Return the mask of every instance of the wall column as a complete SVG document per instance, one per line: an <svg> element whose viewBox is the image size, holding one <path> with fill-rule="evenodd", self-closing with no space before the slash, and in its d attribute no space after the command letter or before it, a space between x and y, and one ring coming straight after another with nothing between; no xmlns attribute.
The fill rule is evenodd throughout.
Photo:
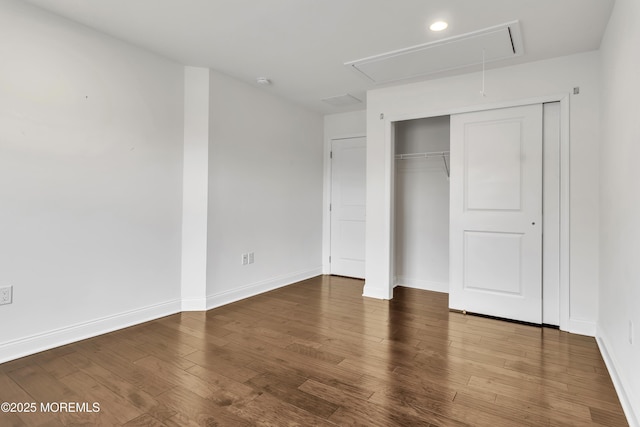
<svg viewBox="0 0 640 427"><path fill-rule="evenodd" d="M184 76L184 138L183 161L183 197L181 294L183 311L197 311L206 310L207 248L208 194L208 178L209 112L209 69L186 66Z"/></svg>

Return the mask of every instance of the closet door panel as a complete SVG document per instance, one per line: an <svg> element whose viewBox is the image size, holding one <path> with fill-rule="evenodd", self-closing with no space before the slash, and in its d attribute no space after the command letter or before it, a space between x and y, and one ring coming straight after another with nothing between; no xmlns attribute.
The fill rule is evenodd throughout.
<svg viewBox="0 0 640 427"><path fill-rule="evenodd" d="M451 119L451 163L450 246L450 308L534 323L542 323L542 105L526 106L454 115Z"/></svg>
<svg viewBox="0 0 640 427"><path fill-rule="evenodd" d="M466 210L521 210L522 183L521 179L522 171L522 142L520 137L521 123L517 120L507 120L502 122L472 125L467 126L465 130L464 151L466 156L464 189Z"/></svg>

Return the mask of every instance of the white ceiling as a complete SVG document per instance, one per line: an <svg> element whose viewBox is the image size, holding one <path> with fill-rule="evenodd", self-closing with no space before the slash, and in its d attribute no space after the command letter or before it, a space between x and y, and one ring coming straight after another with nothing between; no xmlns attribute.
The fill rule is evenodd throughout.
<svg viewBox="0 0 640 427"><path fill-rule="evenodd" d="M481 29L515 20L520 20L525 55L491 64L488 68L503 66L598 49L615 0L26 0L31 3L187 65L210 67L253 85L260 76L268 77L273 85L261 88L318 112L330 113L364 108L364 104L348 107L337 107L322 103L320 99L348 93L364 100L366 91L376 86L345 66L347 62ZM426 27L437 19L447 19L450 27L441 33L432 33ZM433 78L464 72L477 71L476 67L429 76Z"/></svg>

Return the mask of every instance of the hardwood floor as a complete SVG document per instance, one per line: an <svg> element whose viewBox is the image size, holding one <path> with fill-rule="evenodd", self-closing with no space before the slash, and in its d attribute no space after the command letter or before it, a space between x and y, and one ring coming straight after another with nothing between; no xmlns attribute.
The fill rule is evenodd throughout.
<svg viewBox="0 0 640 427"><path fill-rule="evenodd" d="M99 412L65 412L0 413L0 426L91 425L160 426L282 426L287 425L318 426L559 426L582 425L622 426L627 424L609 376L594 339L563 332L448 312L447 295L398 287L392 302L362 298L362 280L323 276L206 312L182 313L0 365L0 402L30 403L75 402L99 403Z"/></svg>

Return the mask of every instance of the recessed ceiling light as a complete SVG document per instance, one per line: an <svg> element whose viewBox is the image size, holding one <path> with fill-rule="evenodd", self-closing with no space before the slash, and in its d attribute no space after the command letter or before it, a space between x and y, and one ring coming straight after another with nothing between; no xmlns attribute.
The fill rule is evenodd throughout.
<svg viewBox="0 0 640 427"><path fill-rule="evenodd" d="M436 32L441 31L447 28L448 27L448 23L444 21L439 21L432 23L429 28L431 29L429 30Z"/></svg>

